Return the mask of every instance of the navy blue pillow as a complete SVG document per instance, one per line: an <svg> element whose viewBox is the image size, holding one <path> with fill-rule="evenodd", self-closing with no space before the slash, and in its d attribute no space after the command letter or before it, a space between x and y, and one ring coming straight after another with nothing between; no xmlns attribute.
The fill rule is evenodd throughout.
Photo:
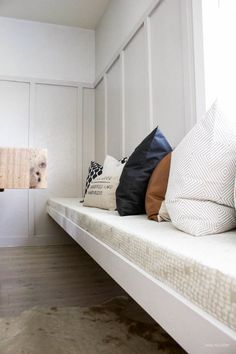
<svg viewBox="0 0 236 354"><path fill-rule="evenodd" d="M155 167L162 159L167 154L172 151L172 148L158 127L150 133L134 151L128 160L122 172L119 185L116 191L116 196L117 210L121 216L143 214L145 214L145 196L148 183L151 175Z"/></svg>

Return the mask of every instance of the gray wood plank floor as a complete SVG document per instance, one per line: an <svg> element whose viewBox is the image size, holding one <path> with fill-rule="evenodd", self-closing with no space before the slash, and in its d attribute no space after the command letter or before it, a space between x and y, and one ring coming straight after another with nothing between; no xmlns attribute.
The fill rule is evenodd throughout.
<svg viewBox="0 0 236 354"><path fill-rule="evenodd" d="M75 244L73 245L32 247L0 248L0 316L18 315L21 311L37 306L89 306L101 303L108 300L117 295L124 295L125 293L102 269L95 261L85 253L79 245Z"/></svg>

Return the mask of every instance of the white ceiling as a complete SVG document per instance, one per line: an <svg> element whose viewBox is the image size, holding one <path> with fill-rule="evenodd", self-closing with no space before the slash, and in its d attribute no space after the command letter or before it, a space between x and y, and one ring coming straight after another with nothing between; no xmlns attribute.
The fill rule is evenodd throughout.
<svg viewBox="0 0 236 354"><path fill-rule="evenodd" d="M0 0L0 16L8 17L27 20L43 22L56 24L70 26L76 26L89 29L95 29L99 21L106 9L110 0Z"/></svg>

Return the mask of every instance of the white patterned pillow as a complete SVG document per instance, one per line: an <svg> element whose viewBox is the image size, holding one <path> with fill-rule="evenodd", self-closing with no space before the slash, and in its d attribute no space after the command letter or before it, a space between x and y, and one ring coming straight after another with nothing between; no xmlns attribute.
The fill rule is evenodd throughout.
<svg viewBox="0 0 236 354"><path fill-rule="evenodd" d="M219 233L232 229L236 227L236 215L234 205L234 185L236 170L236 122L229 122L220 109L217 100L202 120L198 122L177 147L172 154L171 166L168 186L166 196L166 204L171 220L176 227L181 230L196 236Z"/></svg>
<svg viewBox="0 0 236 354"><path fill-rule="evenodd" d="M97 177L91 181L84 199L84 206L95 207L103 209L112 210L116 210L116 198L115 193L119 183L120 176L122 172L124 166L127 159L117 160L111 156L107 155L104 162L102 170L102 174Z"/></svg>

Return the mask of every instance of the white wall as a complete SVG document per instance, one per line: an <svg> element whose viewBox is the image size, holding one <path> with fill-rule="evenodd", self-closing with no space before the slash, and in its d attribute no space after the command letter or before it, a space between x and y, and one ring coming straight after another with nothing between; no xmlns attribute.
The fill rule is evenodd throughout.
<svg viewBox="0 0 236 354"><path fill-rule="evenodd" d="M105 68L112 58L116 51L118 51L121 46L125 40L127 36L133 29L137 22L141 17L145 11L153 2L153 0L111 0L108 8L99 24L96 29L96 77L98 77Z"/></svg>
<svg viewBox="0 0 236 354"><path fill-rule="evenodd" d="M96 52L98 83L95 89L96 93L95 114L96 118L95 129L95 156L101 163L107 153L119 158L130 155L134 149L151 130L158 125L173 147L177 145L192 126L196 120L195 103L194 69L193 50L190 41L192 33L191 20L192 10L188 7L190 0L157 0L152 2L144 1L137 2L129 1L112 1L96 32ZM143 7L139 7L139 17L134 9L137 3L141 3ZM137 18L131 16L131 22L128 17L133 10ZM110 63L101 75L101 71L110 59ZM124 43L119 50L120 42ZM186 32L190 27L191 33Z"/></svg>
<svg viewBox="0 0 236 354"><path fill-rule="evenodd" d="M235 44L236 22L235 20L236 16L236 2L229 0L224 0L219 3L218 16L218 32L219 37L218 42L218 47L214 47L218 49L217 54L219 57L219 64L217 73L219 73L219 87L218 85L220 99L224 105L224 109L227 110L228 116L235 121L236 117L235 94L236 72L236 48Z"/></svg>
<svg viewBox="0 0 236 354"><path fill-rule="evenodd" d="M105 128L106 124L105 109L105 87L104 78L97 86L95 92L95 118L96 116L95 123L95 158L97 162L101 164L103 163L106 152L106 133Z"/></svg>
<svg viewBox="0 0 236 354"><path fill-rule="evenodd" d="M219 57L220 53L219 46L219 14L218 16L219 8L218 6L219 2L218 0L209 0L207 1L202 1L202 13L203 35L204 62L204 71L205 93L206 110L208 110L217 97L218 95L219 66ZM228 36L226 41L228 43ZM222 27L221 31L224 29ZM227 63L225 67L227 67Z"/></svg>
<svg viewBox="0 0 236 354"><path fill-rule="evenodd" d="M12 19L0 17L0 75L23 77L28 77L58 80L73 81L90 83L94 83L95 59L94 31L77 28L35 22Z"/></svg>
<svg viewBox="0 0 236 354"><path fill-rule="evenodd" d="M76 197L82 197L83 183L86 177L89 161L94 158L94 92L93 88L95 66L94 43L94 31L62 26L4 18L0 19L0 146L31 147L40 147L48 149L48 188L44 190L7 190L0 195L0 208L2 212L0 216L0 246L34 245L41 244L52 244L69 242L70 238L46 215L46 203L48 198L53 196Z"/></svg>
<svg viewBox="0 0 236 354"><path fill-rule="evenodd" d="M45 204L48 196L80 196L90 160L95 159L102 163L106 153L112 154L118 158L130 154L136 146L157 124L174 147L191 127L195 120L193 83L194 75L191 71L194 63L191 42L191 35L186 30L191 24L187 7L191 0L145 0L141 1L123 0L113 0L102 20L96 32L97 73L101 72L109 60L110 64L103 73L95 91L75 82L80 81L94 82L94 32L77 29L8 19L0 19L0 78L1 84L0 107L0 145L16 145L48 147L49 151L50 178L49 189L45 191L8 191L2 196L0 209L5 210L4 219L0 220L3 226L0 231L0 244L31 244L63 242L65 236L59 236L58 228L49 220L45 213ZM65 153L71 156L64 171L61 157ZM29 77L39 77L35 81ZM17 81L14 76L23 78ZM15 206L12 211L12 200ZM12 218L11 211L16 217ZM57 82L58 78L64 82Z"/></svg>
<svg viewBox="0 0 236 354"><path fill-rule="evenodd" d="M204 57L206 109L208 109L217 97L220 98L221 104L224 104L224 110L227 110L228 114L235 118L235 103L236 62L235 36L236 30L236 24L235 20L236 16L236 5L235 1L227 0L222 1L214 0L202 1Z"/></svg>
<svg viewBox="0 0 236 354"><path fill-rule="evenodd" d="M0 132L0 146L19 147L42 147L48 149L48 188L44 190L5 190L0 196L0 208L2 212L0 216L0 246L8 246L50 243L59 243L69 241L68 237L61 230L46 214L46 202L49 197L62 196L70 197L82 195L82 139L82 110L81 103L82 87L35 82L17 81L0 79L0 121L2 128Z"/></svg>

